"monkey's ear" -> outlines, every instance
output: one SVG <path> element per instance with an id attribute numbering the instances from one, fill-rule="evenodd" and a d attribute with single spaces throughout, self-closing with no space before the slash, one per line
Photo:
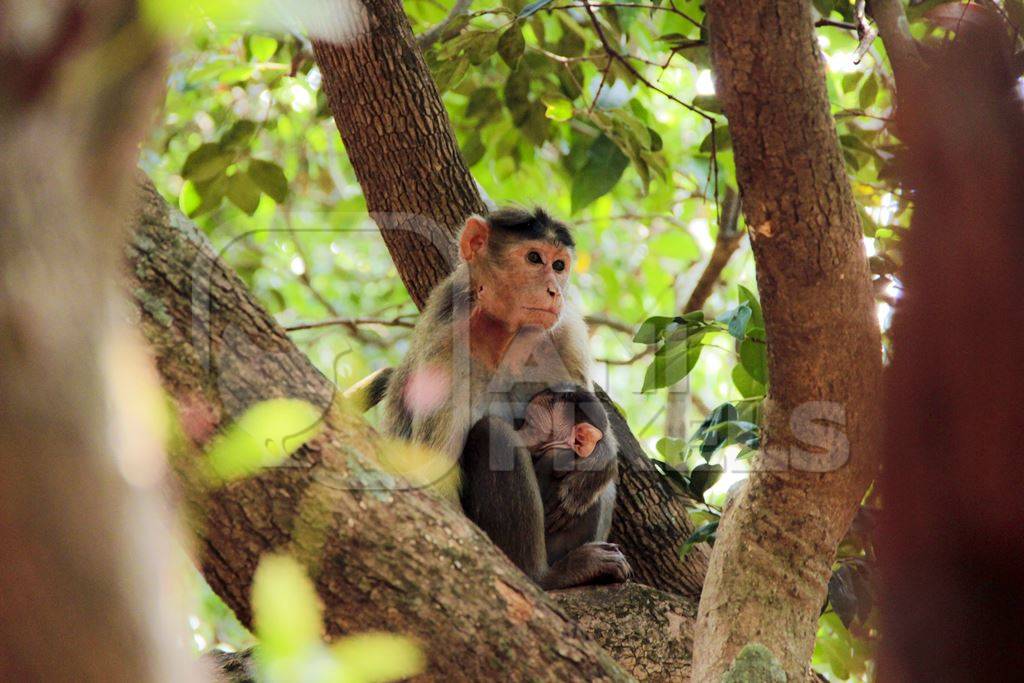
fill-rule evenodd
<path id="1" fill-rule="evenodd" d="M 585 458 L 592 454 L 597 444 L 603 437 L 603 433 L 599 429 L 588 423 L 580 423 L 573 426 L 573 449 L 579 458 Z"/>
<path id="2" fill-rule="evenodd" d="M 473 215 L 468 218 L 460 236 L 460 256 L 469 263 L 487 244 L 490 234 L 490 226 L 486 219 L 478 215 Z"/>

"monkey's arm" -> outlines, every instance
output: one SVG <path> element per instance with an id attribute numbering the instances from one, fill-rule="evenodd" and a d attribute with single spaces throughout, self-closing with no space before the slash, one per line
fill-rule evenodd
<path id="1" fill-rule="evenodd" d="M 586 458 L 573 458 L 572 470 L 556 476 L 555 495 L 545 502 L 545 527 L 548 532 L 555 532 L 563 529 L 568 525 L 587 513 L 598 501 L 604 491 L 617 478 L 617 444 L 609 429 L 599 442 L 590 456 Z"/>

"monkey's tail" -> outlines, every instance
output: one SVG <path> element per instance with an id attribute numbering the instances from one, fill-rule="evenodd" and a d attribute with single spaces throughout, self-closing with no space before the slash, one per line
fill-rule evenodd
<path id="1" fill-rule="evenodd" d="M 389 381 L 394 372 L 394 368 L 386 367 L 373 372 L 347 389 L 343 394 L 343 398 L 352 405 L 364 412 L 377 405 L 384 399 Z"/>

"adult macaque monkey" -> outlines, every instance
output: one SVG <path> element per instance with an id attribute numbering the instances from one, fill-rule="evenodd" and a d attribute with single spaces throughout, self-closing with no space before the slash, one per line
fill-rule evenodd
<path id="1" fill-rule="evenodd" d="M 591 360 L 585 325 L 569 283 L 574 243 L 567 227 L 540 210 L 502 209 L 486 217 L 470 216 L 459 238 L 460 263 L 455 272 L 435 288 L 416 327 L 409 353 L 387 382 L 384 419 L 388 432 L 434 448 L 461 464 L 464 476 L 462 499 L 476 501 L 467 513 L 519 567 L 545 588 L 565 587 L 595 580 L 614 580 L 623 573 L 613 568 L 626 563 L 616 547 L 600 542 L 584 542 L 550 567 L 544 533 L 544 507 L 531 457 L 511 426 L 522 406 L 515 399 L 558 384 L 574 384 L 591 391 Z M 615 460 L 616 443 L 608 429 L 595 448 L 601 451 L 593 461 Z M 463 454 L 472 427 L 473 471 L 468 473 Z M 578 516 L 580 510 L 573 508 L 569 516 Z M 491 476 L 476 476 L 486 470 Z"/>

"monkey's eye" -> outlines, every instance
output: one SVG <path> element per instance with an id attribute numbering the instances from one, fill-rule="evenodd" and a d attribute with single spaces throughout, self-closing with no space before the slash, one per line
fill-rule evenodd
<path id="1" fill-rule="evenodd" d="M 527 260 L 532 263 L 539 264 L 543 263 L 541 255 L 536 251 L 530 251 L 527 255 Z"/>
<path id="2" fill-rule="evenodd" d="M 561 260 L 557 260 L 552 263 L 552 267 L 554 271 L 560 272 L 565 269 L 565 262 Z"/>

